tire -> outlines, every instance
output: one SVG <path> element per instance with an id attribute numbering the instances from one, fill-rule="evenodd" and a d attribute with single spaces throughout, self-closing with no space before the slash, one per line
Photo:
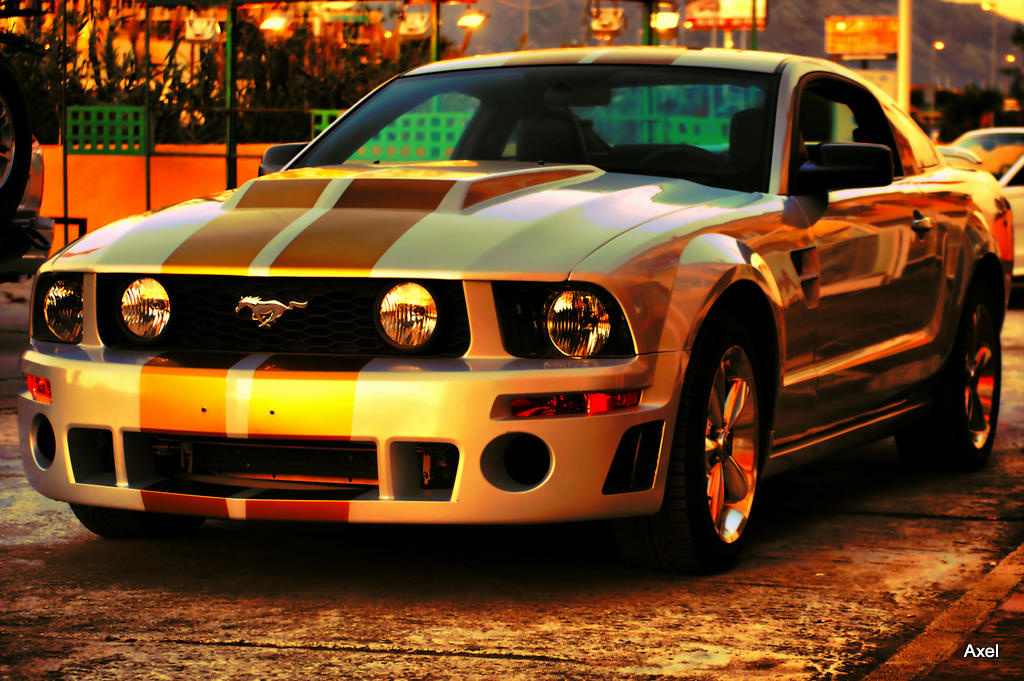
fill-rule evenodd
<path id="1" fill-rule="evenodd" d="M 901 456 L 913 466 L 943 467 L 964 470 L 975 470 L 984 466 L 991 454 L 998 422 L 1001 387 L 1001 350 L 999 334 L 995 324 L 993 296 L 987 287 L 977 283 L 968 292 L 954 345 L 935 392 L 936 404 L 923 421 L 898 433 L 896 439 Z"/>
<path id="2" fill-rule="evenodd" d="M 71 509 L 83 526 L 98 536 L 113 539 L 132 539 L 165 538 L 186 535 L 195 532 L 204 523 L 205 518 L 194 516 L 165 514 L 96 507 L 76 504 L 70 504 Z"/>
<path id="3" fill-rule="evenodd" d="M 708 320 L 694 347 L 684 381 L 669 461 L 665 493 L 661 509 L 654 516 L 615 521 L 614 531 L 619 548 L 626 559 L 649 567 L 677 572 L 719 572 L 732 566 L 745 545 L 747 527 L 756 494 L 761 456 L 759 398 L 753 363 L 753 345 L 749 333 L 730 317 L 720 315 Z"/>
<path id="4" fill-rule="evenodd" d="M 16 212 L 24 193 L 30 170 L 32 147 L 32 139 L 26 102 L 19 83 L 8 65 L 0 58 L 0 225 L 5 224 Z"/>

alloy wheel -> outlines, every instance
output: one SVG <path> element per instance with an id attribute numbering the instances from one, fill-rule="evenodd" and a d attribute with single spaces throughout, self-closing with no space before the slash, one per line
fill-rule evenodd
<path id="1" fill-rule="evenodd" d="M 965 364 L 966 380 L 964 388 L 964 400 L 969 436 L 975 448 L 979 449 L 983 447 L 989 438 L 991 427 L 993 399 L 995 388 L 997 367 L 994 361 L 992 326 L 982 315 L 987 315 L 987 310 L 981 305 L 974 309 L 969 322 L 965 351 Z"/>
<path id="2" fill-rule="evenodd" d="M 707 499 L 711 520 L 720 539 L 728 544 L 736 541 L 742 533 L 750 514 L 757 480 L 756 439 L 758 425 L 757 398 L 751 363 L 744 350 L 738 346 L 731 346 L 723 355 L 714 376 L 708 402 L 705 436 L 705 471 L 707 483 Z"/>

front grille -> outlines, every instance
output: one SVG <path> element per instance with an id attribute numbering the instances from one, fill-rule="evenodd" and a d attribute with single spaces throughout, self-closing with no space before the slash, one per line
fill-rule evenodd
<path id="1" fill-rule="evenodd" d="M 376 485 L 378 480 L 377 451 L 375 442 L 268 439 L 217 438 L 155 434 L 133 434 L 133 451 L 146 450 L 152 455 L 156 474 L 165 477 L 188 475 L 236 478 L 281 482 L 307 482 L 335 484 Z"/>
<path id="2" fill-rule="evenodd" d="M 120 318 L 120 300 L 126 286 L 138 277 L 134 275 L 99 275 L 97 285 L 100 336 L 105 345 L 113 347 L 138 347 L 156 351 L 187 350 L 333 354 L 340 355 L 390 356 L 411 354 L 392 346 L 384 340 L 376 326 L 376 302 L 382 293 L 401 280 L 361 278 L 248 277 L 204 275 L 154 275 L 166 289 L 171 301 L 171 314 L 168 327 L 155 342 L 141 342 L 127 332 Z M 469 328 L 461 282 L 441 280 L 415 280 L 430 291 L 438 304 L 438 323 L 434 339 L 416 355 L 436 357 L 458 357 L 465 353 L 469 345 Z M 288 304 L 293 301 L 307 302 L 307 307 L 289 310 L 270 326 L 260 328 L 247 309 L 235 314 L 239 300 L 247 295 Z"/>

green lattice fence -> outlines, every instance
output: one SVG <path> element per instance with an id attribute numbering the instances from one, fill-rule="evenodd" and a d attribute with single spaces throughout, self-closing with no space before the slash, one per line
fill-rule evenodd
<path id="1" fill-rule="evenodd" d="M 310 109 L 311 123 L 311 139 L 316 137 L 344 112 L 344 110 L 330 109 Z"/>
<path id="2" fill-rule="evenodd" d="M 719 117 L 672 115 L 659 117 L 632 115 L 608 115 L 600 118 L 595 126 L 595 131 L 607 141 L 613 144 L 685 144 L 710 148 L 723 146 L 728 147 L 731 117 Z"/>
<path id="3" fill-rule="evenodd" d="M 472 116 L 472 112 L 449 112 L 445 113 L 410 113 L 406 114 L 372 138 L 350 158 L 357 160 L 406 161 L 437 161 L 450 159 L 455 145 L 461 136 L 466 125 Z"/>
<path id="4" fill-rule="evenodd" d="M 148 136 L 145 107 L 135 106 L 69 106 L 68 110 L 67 131 L 67 153 L 72 154 L 137 155 L 145 155 Z"/>

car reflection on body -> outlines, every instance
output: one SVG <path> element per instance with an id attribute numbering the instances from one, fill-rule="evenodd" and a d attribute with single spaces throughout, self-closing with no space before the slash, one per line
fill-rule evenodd
<path id="1" fill-rule="evenodd" d="M 411 523 L 529 523 L 608 518 L 626 555 L 671 570 L 724 570 L 739 554 L 757 490 L 765 477 L 804 460 L 894 433 L 903 455 L 918 462 L 980 467 L 991 451 L 1000 403 L 1000 329 L 1006 308 L 1011 247 L 1008 203 L 990 174 L 949 167 L 918 127 L 882 93 L 832 62 L 780 54 L 673 48 L 613 48 L 519 52 L 429 64 L 394 79 L 359 103 L 279 171 L 230 192 L 113 224 L 76 242 L 45 265 L 35 284 L 32 341 L 22 363 L 29 385 L 18 406 L 24 466 L 34 487 L 70 504 L 86 527 L 105 536 L 143 536 L 191 529 L 207 517 Z"/>

